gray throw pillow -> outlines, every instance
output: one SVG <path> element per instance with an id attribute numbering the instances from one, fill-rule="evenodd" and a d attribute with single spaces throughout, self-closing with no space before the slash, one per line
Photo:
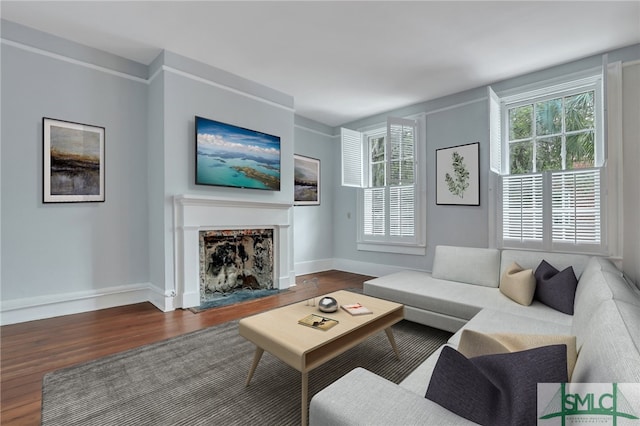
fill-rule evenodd
<path id="1" fill-rule="evenodd" d="M 575 294 L 578 282 L 572 267 L 571 266 L 559 272 L 555 267 L 543 260 L 534 273 L 536 280 L 536 286 L 534 298 L 544 304 L 550 307 L 566 314 L 573 315 Z"/>
<path id="2" fill-rule="evenodd" d="M 468 359 L 451 347 L 444 346 L 433 372 L 425 397 L 464 418 L 483 425 L 535 425 L 537 414 L 537 383 L 559 383 L 568 381 L 567 368 L 566 345 L 553 345 L 511 353 L 481 356 Z"/>

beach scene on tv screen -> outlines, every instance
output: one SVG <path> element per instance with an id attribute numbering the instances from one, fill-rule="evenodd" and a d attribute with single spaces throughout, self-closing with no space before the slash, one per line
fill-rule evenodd
<path id="1" fill-rule="evenodd" d="M 280 190 L 280 138 L 275 136 L 211 120 L 196 117 L 196 184 L 275 190 Z"/>

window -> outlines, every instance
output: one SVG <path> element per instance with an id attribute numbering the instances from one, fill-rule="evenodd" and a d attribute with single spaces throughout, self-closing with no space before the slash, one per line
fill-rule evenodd
<path id="1" fill-rule="evenodd" d="M 533 102 L 529 101 L 506 105 L 508 129 L 507 135 L 509 175 L 541 172 L 551 170 L 567 170 L 593 167 L 595 163 L 595 90 L 587 90 L 564 96 L 554 96 L 550 99 L 539 99 Z"/>
<path id="2" fill-rule="evenodd" d="M 414 254 L 424 254 L 424 242 L 420 235 L 422 227 L 417 212 L 416 206 L 424 204 L 417 199 L 421 185 L 417 176 L 417 142 L 418 123 L 414 120 L 395 118 L 388 118 L 387 127 L 364 132 L 342 129 L 343 173 L 343 185 L 359 187 L 358 248 L 362 250 L 384 251 Z M 423 249 L 414 250 L 415 246 Z"/>
<path id="3" fill-rule="evenodd" d="M 579 252 L 604 252 L 606 245 L 603 235 L 602 192 L 603 185 L 604 143 L 602 135 L 602 101 L 601 78 L 597 76 L 556 86 L 501 98 L 490 90 L 491 140 L 491 169 L 500 175 L 499 220 L 497 224 L 503 247 L 518 247 Z"/>

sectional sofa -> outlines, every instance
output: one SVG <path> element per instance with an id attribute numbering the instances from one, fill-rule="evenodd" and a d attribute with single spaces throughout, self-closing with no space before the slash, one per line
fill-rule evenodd
<path id="1" fill-rule="evenodd" d="M 394 384 L 362 368 L 355 369 L 314 396 L 310 404 L 310 425 L 441 425 L 514 423 L 520 414 L 519 422 L 535 424 L 530 412 L 513 412 L 532 404 L 530 394 L 524 394 L 517 382 L 522 374 L 539 382 L 606 383 L 640 383 L 640 291 L 627 281 L 611 261 L 601 257 L 543 252 L 436 246 L 432 273 L 405 271 L 366 281 L 364 293 L 405 304 L 405 319 L 454 332 L 447 344 L 440 348 L 399 384 Z M 507 381 L 496 395 L 491 395 L 492 384 L 482 380 L 495 373 Z M 567 371 L 552 367 L 559 358 Z M 485 403 L 494 404 L 492 413 L 486 414 Z M 509 381 L 515 381 L 516 385 L 509 388 Z"/>

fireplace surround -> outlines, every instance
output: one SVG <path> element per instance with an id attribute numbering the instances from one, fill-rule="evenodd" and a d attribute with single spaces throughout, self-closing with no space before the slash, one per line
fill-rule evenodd
<path id="1" fill-rule="evenodd" d="M 174 197 L 174 224 L 175 290 L 176 295 L 174 300 L 176 308 L 186 308 L 200 306 L 200 231 L 254 229 L 273 229 L 273 278 L 274 288 L 286 289 L 295 283 L 292 248 L 292 204 L 244 200 L 237 200 L 191 195 L 179 195 Z"/>

